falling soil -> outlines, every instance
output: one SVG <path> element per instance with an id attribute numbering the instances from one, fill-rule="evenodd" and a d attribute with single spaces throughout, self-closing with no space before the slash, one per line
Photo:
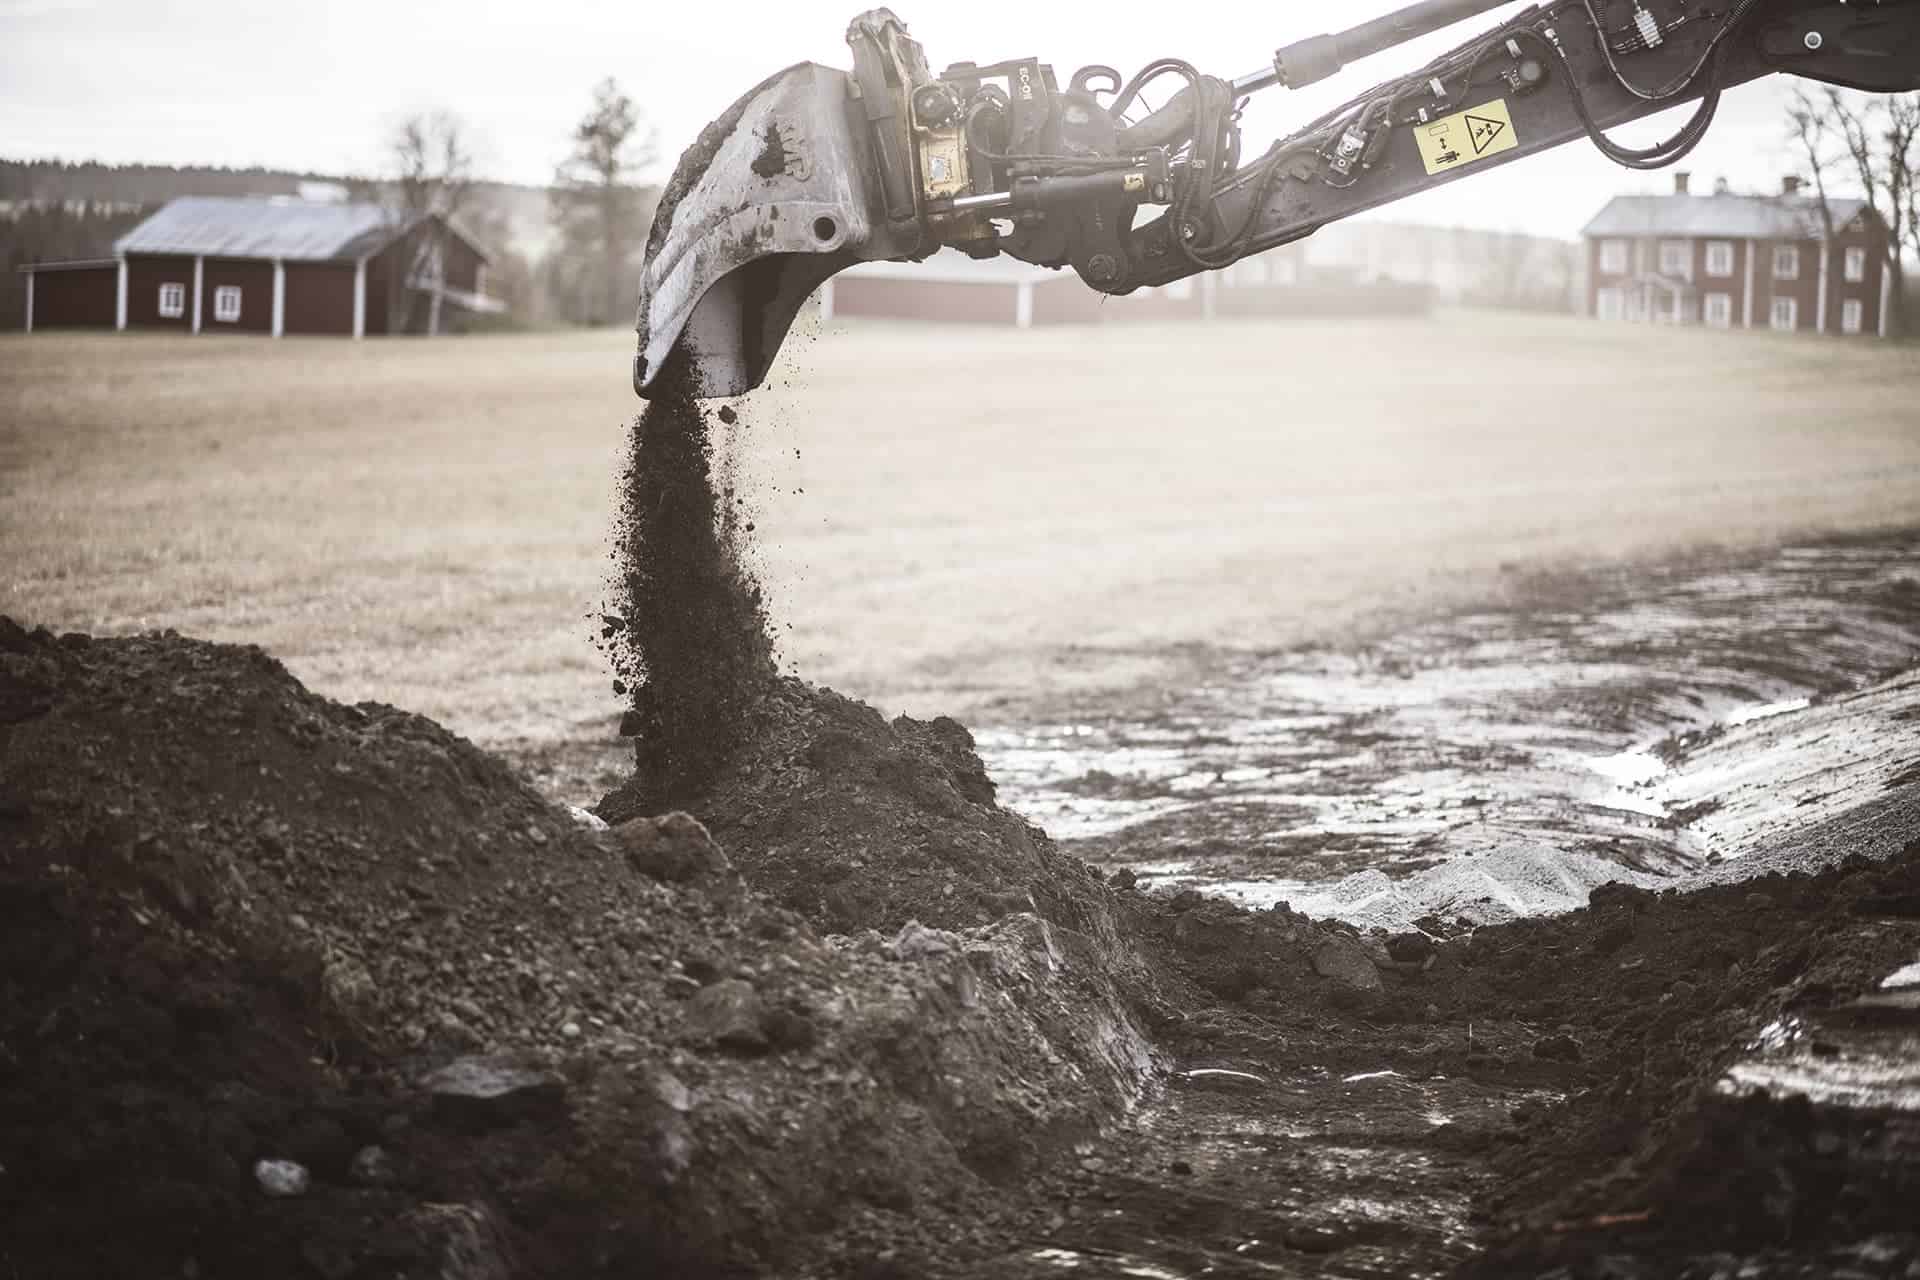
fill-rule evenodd
<path id="1" fill-rule="evenodd" d="M 710 423 L 699 399 L 698 374 L 684 356 L 676 356 L 658 371 L 647 407 L 634 424 L 618 530 L 621 573 L 615 608 L 603 627 L 619 678 L 615 688 L 632 699 L 627 731 L 636 741 L 636 787 L 647 812 L 688 805 L 704 794 L 715 774 L 748 735 L 750 718 L 776 673 L 761 587 L 745 564 L 743 540 L 752 527 L 740 518 L 740 497 L 725 472 L 716 484 Z M 730 410 L 722 410 L 723 423 L 735 421 Z"/>

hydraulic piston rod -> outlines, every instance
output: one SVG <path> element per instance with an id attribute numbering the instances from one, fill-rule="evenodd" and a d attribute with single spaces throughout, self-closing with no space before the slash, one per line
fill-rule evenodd
<path id="1" fill-rule="evenodd" d="M 1296 89 L 1332 76 L 1346 65 L 1502 6 L 1510 0 L 1425 0 L 1338 33 L 1309 37 L 1277 50 L 1271 67 L 1236 79 L 1232 85 L 1237 97 L 1279 84 Z"/>

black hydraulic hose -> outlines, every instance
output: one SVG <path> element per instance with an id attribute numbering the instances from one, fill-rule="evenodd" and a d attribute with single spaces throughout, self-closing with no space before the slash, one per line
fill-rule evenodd
<path id="1" fill-rule="evenodd" d="M 1581 91 L 1571 65 L 1557 43 L 1529 30 L 1520 37 L 1537 46 L 1558 62 L 1576 115 L 1590 139 L 1603 155 L 1624 167 L 1646 170 L 1664 167 L 1676 162 L 1694 149 L 1705 135 L 1717 113 L 1722 91 L 1720 74 L 1727 47 L 1717 42 L 1694 74 L 1695 81 L 1704 76 L 1708 81 L 1707 89 L 1693 117 L 1671 138 L 1651 148 L 1641 149 L 1628 148 L 1609 139 L 1592 114 Z"/>

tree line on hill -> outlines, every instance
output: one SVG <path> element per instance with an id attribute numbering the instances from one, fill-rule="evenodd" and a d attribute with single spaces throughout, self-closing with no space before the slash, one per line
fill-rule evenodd
<path id="1" fill-rule="evenodd" d="M 405 117 L 383 141 L 381 161 L 370 177 L 265 169 L 0 159 L 0 324 L 15 327 L 23 320 L 24 284 L 18 269 L 28 263 L 110 258 L 117 240 L 171 199 L 189 195 L 299 197 L 326 186 L 349 199 L 380 202 L 401 218 L 435 212 L 462 226 L 488 253 L 487 291 L 508 305 L 501 323 L 514 327 L 617 324 L 632 321 L 642 252 L 659 192 L 637 176 L 658 158 L 652 132 L 632 99 L 611 78 L 594 87 L 590 107 L 574 128 L 551 185 L 542 187 L 486 181 L 475 174 L 471 130 L 454 112 L 436 111 Z"/>

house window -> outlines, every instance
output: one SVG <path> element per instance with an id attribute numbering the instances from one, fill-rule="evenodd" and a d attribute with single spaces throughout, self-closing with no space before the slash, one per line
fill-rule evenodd
<path id="1" fill-rule="evenodd" d="M 1844 267 L 1844 277 L 1847 282 L 1858 283 L 1865 281 L 1867 256 L 1866 250 L 1861 247 L 1851 247 L 1845 250 Z"/>
<path id="2" fill-rule="evenodd" d="M 1841 327 L 1843 333 L 1852 335 L 1861 333 L 1863 329 L 1864 309 L 1862 301 L 1858 299 L 1849 299 L 1842 302 Z"/>
<path id="3" fill-rule="evenodd" d="M 1660 273 L 1665 276 L 1683 279 L 1690 279 L 1692 254 L 1690 241 L 1661 241 L 1659 251 Z"/>
<path id="4" fill-rule="evenodd" d="M 242 288 L 235 286 L 220 286 L 215 289 L 214 300 L 214 318 L 216 322 L 235 323 L 241 318 Z"/>
<path id="5" fill-rule="evenodd" d="M 1596 318 L 1603 320 L 1616 321 L 1622 319 L 1624 314 L 1624 305 L 1622 291 L 1617 288 L 1601 288 L 1596 295 Z"/>
<path id="6" fill-rule="evenodd" d="M 1726 293 L 1708 293 L 1704 299 L 1704 321 L 1709 327 L 1725 329 L 1731 327 L 1732 313 L 1732 297 Z"/>
<path id="7" fill-rule="evenodd" d="M 1776 280 L 1795 280 L 1799 278 L 1800 264 L 1798 246 L 1792 245 L 1775 246 L 1773 265 L 1773 275 Z"/>
<path id="8" fill-rule="evenodd" d="M 1618 275 L 1626 274 L 1628 267 L 1628 243 L 1623 240 L 1604 240 L 1600 246 L 1600 271 L 1607 274 Z"/>
<path id="9" fill-rule="evenodd" d="M 1705 268 L 1708 276 L 1723 278 L 1732 277 L 1734 269 L 1734 245 L 1728 241 L 1714 241 L 1708 243 L 1706 251 Z"/>
<path id="10" fill-rule="evenodd" d="M 1790 297 L 1779 297 L 1772 300 L 1770 315 L 1770 324 L 1773 329 L 1779 331 L 1792 331 L 1798 328 L 1797 315 L 1797 300 Z"/>
<path id="11" fill-rule="evenodd" d="M 185 287 L 183 283 L 161 283 L 158 292 L 158 313 L 161 318 L 179 318 L 185 315 Z"/>

